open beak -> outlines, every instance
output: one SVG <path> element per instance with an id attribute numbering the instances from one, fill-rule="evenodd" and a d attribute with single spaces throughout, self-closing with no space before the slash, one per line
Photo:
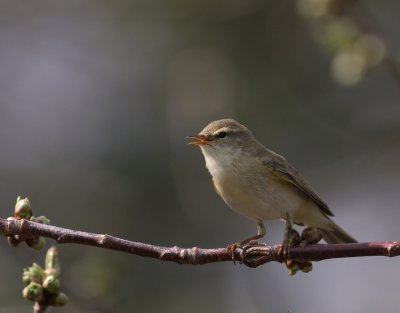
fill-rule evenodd
<path id="1" fill-rule="evenodd" d="M 198 140 L 196 141 L 190 142 L 187 144 L 196 145 L 208 145 L 208 141 L 209 143 L 211 140 L 210 138 L 204 135 L 198 134 L 196 135 L 187 136 L 187 138 L 194 139 Z"/>

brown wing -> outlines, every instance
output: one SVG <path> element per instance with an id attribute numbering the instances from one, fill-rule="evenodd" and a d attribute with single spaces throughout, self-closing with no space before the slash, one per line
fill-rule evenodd
<path id="1" fill-rule="evenodd" d="M 333 214 L 327 205 L 315 192 L 298 170 L 297 170 L 287 162 L 285 158 L 271 151 L 273 155 L 273 160 L 268 160 L 263 163 L 268 167 L 268 168 L 277 178 L 285 181 L 295 186 L 307 196 L 313 200 L 323 212 L 329 216 L 334 216 Z"/>

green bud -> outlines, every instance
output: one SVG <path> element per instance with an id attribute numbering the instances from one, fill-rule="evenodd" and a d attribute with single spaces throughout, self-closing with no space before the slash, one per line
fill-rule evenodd
<path id="1" fill-rule="evenodd" d="M 307 273 L 312 271 L 312 264 L 308 265 L 310 266 L 306 266 L 300 269 L 305 273 Z"/>
<path id="2" fill-rule="evenodd" d="M 20 195 L 17 199 L 17 201 L 15 207 L 14 215 L 17 219 L 21 219 L 25 218 L 26 219 L 30 219 L 32 215 L 32 212 L 30 202 L 28 198 L 26 198 L 22 199 Z"/>
<path id="3" fill-rule="evenodd" d="M 32 281 L 29 285 L 24 288 L 22 293 L 24 298 L 31 301 L 42 301 L 44 297 L 43 289 L 41 285 L 37 283 L 33 282 Z"/>
<path id="4" fill-rule="evenodd" d="M 49 293 L 56 293 L 59 291 L 60 287 L 60 280 L 53 275 L 50 275 L 46 277 L 42 285 L 45 290 Z"/>
<path id="5" fill-rule="evenodd" d="M 298 262 L 298 265 L 299 269 L 305 273 L 311 272 L 312 270 L 312 263 L 309 261 L 304 261 L 302 262 Z"/>
<path id="6" fill-rule="evenodd" d="M 36 250 L 40 250 L 44 247 L 46 242 L 45 238 L 41 237 L 36 237 L 38 238 L 29 238 L 25 241 L 29 247 L 30 247 Z"/>
<path id="7" fill-rule="evenodd" d="M 46 256 L 45 263 L 45 270 L 48 276 L 49 275 L 51 274 L 56 276 L 57 278 L 60 274 L 60 266 L 58 258 L 58 254 L 57 247 L 53 246 L 48 249 Z"/>
<path id="8" fill-rule="evenodd" d="M 289 268 L 288 267 L 289 275 L 292 276 L 293 276 L 298 272 L 299 268 L 297 264 L 296 263 L 293 267 Z"/>
<path id="9" fill-rule="evenodd" d="M 38 238 L 39 240 L 31 247 L 36 250 L 40 250 L 45 246 L 46 242 L 45 238 L 44 237 L 40 237 Z"/>
<path id="10" fill-rule="evenodd" d="M 22 279 L 25 284 L 28 285 L 32 282 L 36 282 L 37 283 L 42 284 L 45 274 L 43 270 L 38 264 L 34 263 L 31 267 L 25 268 L 23 270 Z"/>
<path id="11" fill-rule="evenodd" d="M 31 282 L 31 277 L 27 272 L 25 268 L 23 271 L 22 280 L 25 285 L 29 285 Z"/>
<path id="12" fill-rule="evenodd" d="M 29 219 L 32 221 L 37 222 L 43 224 L 50 225 L 50 219 L 46 218 L 48 217 L 43 216 L 35 217 L 33 216 Z"/>
<path id="13" fill-rule="evenodd" d="M 62 306 L 66 305 L 69 301 L 69 299 L 67 295 L 65 293 L 61 292 L 57 294 L 52 296 L 50 300 L 50 304 L 54 306 Z"/>
<path id="14" fill-rule="evenodd" d="M 286 266 L 289 272 L 290 277 L 291 276 L 294 276 L 297 272 L 299 269 L 297 262 L 293 260 L 286 260 Z"/>

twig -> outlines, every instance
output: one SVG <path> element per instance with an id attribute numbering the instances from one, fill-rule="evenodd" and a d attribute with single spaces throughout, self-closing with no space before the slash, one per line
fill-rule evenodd
<path id="1" fill-rule="evenodd" d="M 91 233 L 42 224 L 24 219 L 6 219 L 0 218 L 0 234 L 4 236 L 21 236 L 25 238 L 34 238 L 40 236 L 51 238 L 60 243 L 72 243 L 92 246 L 119 251 L 145 257 L 185 264 L 198 265 L 217 262 L 232 261 L 242 263 L 250 267 L 255 267 L 271 261 L 284 262 L 285 256 L 281 244 L 270 246 L 263 244 L 250 244 L 236 249 L 233 254 L 226 248 L 206 249 L 196 248 L 164 247 L 121 239 L 108 235 Z M 343 244 L 319 244 L 302 247 L 298 246 L 290 248 L 289 258 L 298 261 L 318 261 L 327 259 L 370 256 L 386 256 L 391 257 L 400 255 L 400 241 L 396 242 L 378 242 Z"/>
<path id="2" fill-rule="evenodd" d="M 42 313 L 46 312 L 46 311 L 48 307 L 47 305 L 43 305 L 38 302 L 35 302 L 33 308 L 33 312 L 36 313 Z"/>

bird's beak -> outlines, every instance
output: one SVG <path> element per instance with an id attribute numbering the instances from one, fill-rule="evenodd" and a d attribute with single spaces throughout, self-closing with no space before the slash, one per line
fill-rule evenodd
<path id="1" fill-rule="evenodd" d="M 187 138 L 194 139 L 198 140 L 196 141 L 190 142 L 187 144 L 195 145 L 199 145 L 199 146 L 203 145 L 207 145 L 211 140 L 210 137 L 204 135 L 199 134 L 195 135 L 187 136 Z"/>

